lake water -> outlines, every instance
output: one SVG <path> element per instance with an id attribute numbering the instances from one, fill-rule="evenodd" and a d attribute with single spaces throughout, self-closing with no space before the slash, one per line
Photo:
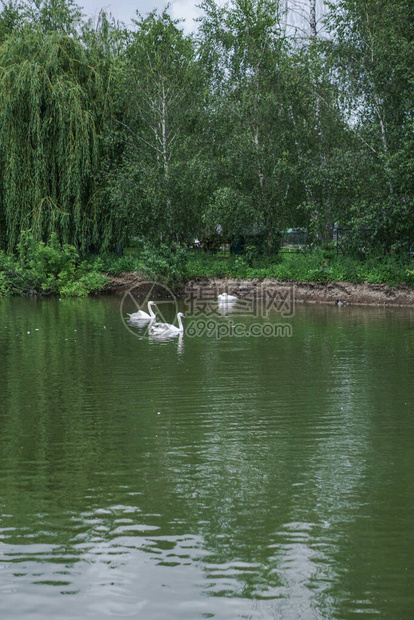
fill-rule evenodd
<path id="1" fill-rule="evenodd" d="M 143 328 L 125 325 L 120 312 L 120 297 L 98 297 L 86 299 L 0 300 L 0 618 L 7 620 L 142 618 L 146 620 L 247 619 L 299 620 L 368 618 L 407 619 L 414 615 L 414 315 L 411 309 L 297 305 L 294 316 L 283 320 L 275 313 L 265 318 L 239 317 L 233 320 L 248 330 L 244 335 L 218 335 L 187 318 L 185 327 L 196 326 L 200 333 L 167 340 L 148 339 Z M 291 334 L 250 336 L 248 327 L 283 321 L 291 326 Z M 173 320 L 173 306 L 164 305 L 164 315 Z M 229 315 L 214 319 L 221 325 L 229 325 Z"/>

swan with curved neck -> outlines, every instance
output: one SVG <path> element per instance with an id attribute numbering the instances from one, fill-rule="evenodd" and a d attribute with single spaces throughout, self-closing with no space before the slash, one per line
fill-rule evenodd
<path id="1" fill-rule="evenodd" d="M 157 317 L 156 316 L 152 308 L 157 305 L 154 301 L 149 301 L 148 304 L 148 314 L 144 311 L 140 310 L 134 313 L 130 314 L 129 315 L 130 320 L 134 321 L 135 320 L 153 320 Z"/>
<path id="2" fill-rule="evenodd" d="M 153 335 L 175 335 L 182 334 L 184 331 L 182 320 L 185 316 L 181 311 L 177 315 L 178 327 L 172 324 L 164 323 L 152 323 L 149 328 L 149 333 Z"/>

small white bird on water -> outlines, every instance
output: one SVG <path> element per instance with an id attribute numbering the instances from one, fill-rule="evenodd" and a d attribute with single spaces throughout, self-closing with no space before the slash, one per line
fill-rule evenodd
<path id="1" fill-rule="evenodd" d="M 149 326 L 149 330 L 148 330 L 151 335 L 176 335 L 184 333 L 184 328 L 182 322 L 182 318 L 185 318 L 185 315 L 181 312 L 177 313 L 178 327 L 172 324 L 164 323 L 153 323 Z"/>
<path id="2" fill-rule="evenodd" d="M 238 298 L 236 296 L 227 294 L 228 293 L 223 293 L 219 295 L 218 296 L 218 302 L 221 303 L 230 303 L 237 302 L 238 300 Z"/>
<path id="3" fill-rule="evenodd" d="M 149 314 L 144 311 L 140 310 L 134 313 L 128 313 L 130 320 L 134 321 L 138 320 L 143 321 L 153 320 L 157 317 L 156 316 L 152 308 L 152 307 L 157 305 L 154 301 L 149 301 L 148 304 L 148 308 Z"/>

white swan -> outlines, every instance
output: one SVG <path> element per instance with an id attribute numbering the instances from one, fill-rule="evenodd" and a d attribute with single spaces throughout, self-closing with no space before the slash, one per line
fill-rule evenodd
<path id="1" fill-rule="evenodd" d="M 223 293 L 219 295 L 218 296 L 218 302 L 221 303 L 230 303 L 237 302 L 238 300 L 238 298 L 236 296 L 227 294 L 228 293 Z"/>
<path id="2" fill-rule="evenodd" d="M 182 322 L 182 318 L 185 318 L 185 315 L 181 312 L 177 313 L 178 327 L 172 324 L 164 323 L 152 323 L 149 327 L 149 333 L 152 335 L 176 335 L 184 333 L 184 328 Z"/>
<path id="3" fill-rule="evenodd" d="M 140 310 L 134 313 L 128 313 L 129 315 L 130 320 L 134 321 L 135 320 L 142 320 L 140 321 L 147 320 L 153 320 L 157 317 L 156 316 L 152 308 L 152 307 L 157 305 L 154 301 L 149 301 L 148 304 L 148 308 L 149 314 L 144 311 Z"/>

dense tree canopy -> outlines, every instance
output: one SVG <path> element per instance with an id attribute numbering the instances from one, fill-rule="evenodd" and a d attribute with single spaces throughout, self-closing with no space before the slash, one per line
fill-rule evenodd
<path id="1" fill-rule="evenodd" d="M 124 148 L 119 165 L 114 169 L 110 185 L 111 197 L 118 210 L 126 214 L 125 219 L 132 222 L 132 233 L 161 240 L 166 237 L 184 241 L 199 220 L 200 205 L 198 196 L 194 191 L 198 183 L 192 174 L 198 152 L 197 128 L 202 94 L 201 76 L 193 42 L 185 36 L 165 10 L 160 16 L 154 12 L 143 18 L 139 16 L 135 21 L 136 29 L 128 34 L 124 57 L 121 94 L 123 114 L 117 121 L 118 128 L 122 129 Z"/>
<path id="2" fill-rule="evenodd" d="M 224 5 L 213 0 L 203 0 L 203 16 L 197 32 L 188 36 L 166 11 L 136 16 L 130 29 L 102 12 L 96 24 L 86 20 L 73 0 L 3 0 L 0 15 L 0 247 L 13 251 L 24 230 L 31 229 L 35 238 L 47 241 L 53 233 L 82 250 L 110 248 L 134 235 L 160 243 L 169 239 L 185 243 L 194 238 L 221 230 L 224 239 L 260 232 L 270 249 L 283 229 L 303 225 L 319 239 L 330 239 L 334 223 L 357 229 L 370 227 L 378 247 L 404 249 L 414 237 L 413 88 L 414 5 L 408 0 L 335 0 L 326 16 L 329 36 L 320 39 L 316 25 L 314 0 L 302 0 L 309 5 L 309 35 L 295 39 L 286 27 L 285 0 L 233 0 Z"/>
<path id="3" fill-rule="evenodd" d="M 338 0 L 331 8 L 330 22 L 332 38 L 329 51 L 336 70 L 344 106 L 347 110 L 349 122 L 359 139 L 357 179 L 359 190 L 355 197 L 353 216 L 356 224 L 369 225 L 375 229 L 380 241 L 387 246 L 398 244 L 414 237 L 413 168 L 414 41 L 414 4 L 408 0 L 403 0 L 384 2 L 380 0 Z"/>

